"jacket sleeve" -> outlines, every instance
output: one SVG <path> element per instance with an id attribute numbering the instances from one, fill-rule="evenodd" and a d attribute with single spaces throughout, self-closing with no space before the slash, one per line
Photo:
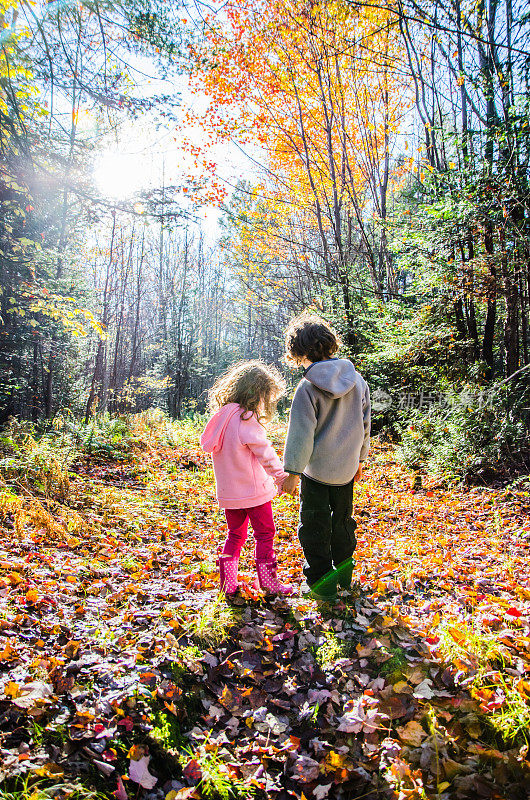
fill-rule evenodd
<path id="1" fill-rule="evenodd" d="M 371 414 L 371 409 L 370 394 L 368 385 L 365 382 L 365 389 L 363 399 L 363 414 L 364 436 L 363 442 L 360 453 L 360 462 L 364 461 L 368 455 L 370 444 Z"/>
<path id="2" fill-rule="evenodd" d="M 284 467 L 286 471 L 295 474 L 302 474 L 312 455 L 314 444 L 314 435 L 317 422 L 316 411 L 311 396 L 303 382 L 301 382 L 297 388 L 294 396 L 290 412 L 289 423 L 284 454 Z"/>
<path id="3" fill-rule="evenodd" d="M 249 448 L 259 461 L 267 473 L 273 477 L 278 487 L 281 487 L 286 476 L 280 459 L 267 438 L 266 433 L 263 427 L 253 415 L 250 419 L 241 421 L 239 428 L 239 436 L 241 443 L 249 447 Z"/>

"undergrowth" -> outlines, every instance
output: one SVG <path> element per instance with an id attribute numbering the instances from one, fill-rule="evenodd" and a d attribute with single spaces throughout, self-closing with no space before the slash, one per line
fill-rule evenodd
<path id="1" fill-rule="evenodd" d="M 326 637 L 325 641 L 318 646 L 314 648 L 314 653 L 316 661 L 324 670 L 332 668 L 339 659 L 346 658 L 354 652 L 355 648 L 355 643 L 351 640 L 340 639 L 330 631 Z"/>
<path id="2" fill-rule="evenodd" d="M 114 417 L 105 414 L 94 418 L 86 425 L 71 419 L 57 418 L 51 427 L 41 430 L 29 422 L 20 422 L 11 418 L 0 435 L 0 520 L 20 538 L 28 525 L 45 531 L 46 535 L 61 539 L 78 534 L 86 527 L 86 522 L 74 507 L 85 500 L 84 494 L 90 486 L 80 486 L 75 469 L 83 460 L 95 457 L 117 462 L 136 459 L 141 451 L 157 447 L 176 447 L 182 428 L 185 439 L 186 425 L 172 423 L 161 411 L 151 410 L 139 414 Z M 111 488 L 94 494 L 92 499 L 97 505 L 108 507 L 109 512 L 123 508 L 123 497 L 114 496 Z"/>
<path id="3" fill-rule="evenodd" d="M 408 662 L 405 651 L 399 647 L 393 647 L 389 649 L 390 657 L 381 665 L 380 670 L 382 675 L 390 680 L 399 680 L 402 678 L 404 669 L 408 666 Z"/>
<path id="4" fill-rule="evenodd" d="M 15 489 L 25 488 L 60 501 L 67 499 L 70 487 L 70 469 L 75 462 L 83 457 L 97 456 L 116 461 L 133 459 L 136 451 L 157 446 L 181 446 L 185 438 L 186 426 L 179 423 L 178 428 L 159 410 L 149 410 L 138 414 L 114 416 L 107 414 L 96 416 L 87 424 L 64 418 L 57 418 L 51 427 L 41 429 L 29 422 L 21 422 L 13 418 L 9 420 L 0 437 L 0 485 L 9 486 Z"/>
<path id="5" fill-rule="evenodd" d="M 482 628 L 475 619 L 471 624 L 466 622 L 453 623 L 445 622 L 440 625 L 437 632 L 440 638 L 439 651 L 446 661 L 465 667 L 470 679 L 468 683 L 472 695 L 482 703 L 487 714 L 486 718 L 493 731 L 508 743 L 530 743 L 530 695 L 527 682 L 520 678 L 512 678 L 506 670 L 512 660 L 508 649 L 500 642 L 496 633 Z"/>
<path id="6" fill-rule="evenodd" d="M 466 480 L 475 483 L 488 483 L 493 479 L 507 475 L 527 474 L 530 463 L 530 384 L 522 380 L 508 384 L 504 382 L 482 391 L 464 392 L 447 397 L 447 404 L 434 403 L 424 409 L 411 409 L 402 417 L 401 446 L 401 455 L 406 466 L 437 476 L 449 483 Z"/>
<path id="7" fill-rule="evenodd" d="M 479 679 L 497 662 L 503 662 L 508 656 L 506 648 L 499 642 L 496 634 L 481 627 L 478 621 L 473 620 L 472 624 L 464 621 L 458 623 L 452 622 L 444 622 L 437 628 L 437 634 L 440 638 L 440 650 L 450 661 L 461 660 L 468 660 L 477 673 Z"/>

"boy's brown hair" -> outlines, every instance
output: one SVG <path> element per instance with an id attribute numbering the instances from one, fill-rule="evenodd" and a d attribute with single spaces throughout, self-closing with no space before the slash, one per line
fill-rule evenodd
<path id="1" fill-rule="evenodd" d="M 340 339 L 334 330 L 324 321 L 318 317 L 313 315 L 303 314 L 290 322 L 285 333 L 285 361 L 293 366 L 298 366 L 302 358 L 306 358 L 313 362 L 319 361 L 333 357 L 341 345 Z"/>
<path id="2" fill-rule="evenodd" d="M 275 367 L 266 364 L 258 360 L 238 362 L 216 380 L 209 392 L 209 408 L 212 413 L 228 403 L 238 403 L 244 410 L 243 414 L 255 414 L 258 420 L 269 420 L 274 416 L 277 402 L 284 393 L 286 387 L 284 379 Z"/>

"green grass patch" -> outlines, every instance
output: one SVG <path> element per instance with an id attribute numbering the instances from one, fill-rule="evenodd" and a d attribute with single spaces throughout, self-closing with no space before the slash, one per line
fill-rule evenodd
<path id="1" fill-rule="evenodd" d="M 355 652 L 355 642 L 352 640 L 339 639 L 334 633 L 328 632 L 324 643 L 314 648 L 314 655 L 317 662 L 324 670 L 333 668 L 334 664 L 339 660 L 343 658 L 347 658 Z"/>
<path id="2" fill-rule="evenodd" d="M 513 683 L 508 683 L 502 676 L 496 685 L 491 687 L 498 690 L 499 685 L 505 697 L 505 701 L 502 707 L 496 711 L 489 717 L 489 721 L 496 733 L 500 734 L 504 741 L 513 744 L 530 744 L 530 704 L 521 694 Z"/>
<path id="3" fill-rule="evenodd" d="M 107 796 L 99 791 L 93 790 L 85 786 L 78 781 L 69 782 L 60 780 L 58 774 L 58 779 L 53 781 L 51 786 L 48 780 L 37 781 L 31 776 L 11 781 L 5 786 L 0 787 L 0 800 L 107 800 Z"/>
<path id="4" fill-rule="evenodd" d="M 164 749 L 171 750 L 181 749 L 187 742 L 183 734 L 181 725 L 175 715 L 163 708 L 153 706 L 151 714 L 151 720 L 153 728 L 150 734 Z"/>
<path id="5" fill-rule="evenodd" d="M 229 628 L 234 624 L 235 618 L 233 610 L 227 604 L 223 597 L 219 596 L 214 601 L 207 603 L 199 613 L 192 619 L 187 627 L 187 630 L 191 638 L 198 644 L 204 647 L 216 646 L 226 638 Z"/>
<path id="6" fill-rule="evenodd" d="M 255 795 L 256 789 L 236 777 L 222 760 L 217 750 L 207 751 L 202 746 L 195 752 L 188 748 L 182 752 L 180 759 L 183 767 L 191 761 L 195 761 L 200 772 L 201 777 L 197 785 L 202 797 L 208 800 L 247 800 Z"/>
<path id="7" fill-rule="evenodd" d="M 464 622 L 452 622 L 442 623 L 436 631 L 440 639 L 440 651 L 444 656 L 452 661 L 459 660 L 469 660 L 476 671 L 479 682 L 484 673 L 490 669 L 492 664 L 504 664 L 508 655 L 507 651 L 499 641 L 496 633 L 482 628 L 474 619 L 471 624 Z"/>

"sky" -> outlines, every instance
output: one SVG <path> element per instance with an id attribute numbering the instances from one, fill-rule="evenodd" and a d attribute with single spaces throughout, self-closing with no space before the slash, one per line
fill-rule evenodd
<path id="1" fill-rule="evenodd" d="M 207 139 L 200 126 L 186 127 L 182 121 L 188 109 L 198 115 L 207 108 L 208 98 L 204 93 L 190 91 L 187 75 L 173 74 L 166 78 L 161 77 L 155 58 L 130 51 L 117 43 L 111 57 L 116 59 L 118 71 L 122 69 L 120 61 L 127 65 L 128 84 L 127 93 L 139 99 L 168 95 L 181 97 L 181 107 L 172 107 L 173 116 L 163 117 L 155 111 L 146 111 L 133 118 L 124 111 L 111 110 L 96 103 L 90 96 L 76 114 L 79 133 L 90 145 L 87 149 L 92 158 L 92 166 L 88 166 L 88 179 L 102 199 L 125 206 L 134 206 L 144 192 L 166 185 L 184 185 L 188 178 L 202 177 L 182 143 L 187 139 L 199 145 Z M 226 187 L 229 195 L 240 178 L 251 179 L 256 170 L 255 162 L 246 157 L 240 146 L 223 144 L 208 151 L 208 158 L 216 163 L 216 176 Z M 177 26 L 181 15 L 188 18 L 188 24 L 197 31 L 201 30 L 205 13 L 215 11 L 222 14 L 223 0 L 209 0 L 208 7 L 200 0 L 174 0 L 172 11 Z M 53 107 L 54 118 L 67 137 L 71 125 L 72 101 L 69 95 L 61 94 L 61 86 L 55 86 L 52 97 L 49 86 L 42 86 L 42 101 L 49 108 Z M 212 242 L 218 237 L 219 208 L 212 205 L 195 210 L 182 194 L 183 211 L 193 212 L 201 226 L 206 239 Z M 87 59 L 92 70 L 97 74 L 99 53 L 97 49 Z M 37 0 L 36 13 L 44 15 L 47 9 L 42 0 Z M 63 5 L 73 4 L 76 0 L 55 0 Z"/>
<path id="2" fill-rule="evenodd" d="M 183 119 L 187 110 L 200 113 L 207 107 L 208 99 L 204 94 L 190 92 L 187 77 L 183 75 L 174 76 L 170 82 L 157 78 L 154 64 L 147 58 L 134 57 L 131 61 L 133 73 L 137 78 L 135 93 L 138 97 L 179 92 L 181 97 L 181 108 L 176 110 L 177 123 L 158 119 L 154 113 L 146 112 L 136 119 L 123 119 L 111 135 L 106 136 L 101 150 L 95 161 L 93 174 L 95 185 L 102 194 L 110 200 L 131 202 L 142 192 L 164 185 L 183 184 L 188 176 L 197 177 L 200 173 L 194 168 L 193 160 L 182 144 L 189 138 L 196 144 L 204 143 L 206 136 L 199 126 L 189 127 L 179 126 L 178 119 Z M 225 144 L 209 151 L 208 157 L 217 163 L 216 174 L 230 193 L 239 178 L 248 178 L 255 167 L 238 145 L 229 146 Z M 217 206 L 207 206 L 196 212 L 206 239 L 213 241 L 217 237 L 220 212 Z"/>

